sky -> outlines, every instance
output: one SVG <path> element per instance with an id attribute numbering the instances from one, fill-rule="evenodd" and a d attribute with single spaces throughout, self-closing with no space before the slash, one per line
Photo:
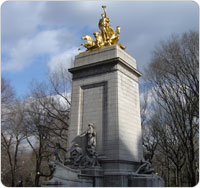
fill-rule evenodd
<path id="1" fill-rule="evenodd" d="M 144 67 L 146 67 L 150 61 L 152 52 L 156 45 L 162 40 L 167 40 L 173 34 L 181 34 L 190 30 L 198 31 L 199 25 L 199 8 L 197 3 L 193 1 L 105 1 L 36 1 L 7 1 L 2 4 L 1 9 L 1 75 L 9 80 L 16 93 L 20 97 L 26 96 L 29 93 L 31 80 L 41 81 L 46 79 L 48 71 L 53 71 L 59 68 L 61 64 L 67 68 L 71 68 L 71 61 L 75 56 L 79 54 L 78 47 L 82 42 L 81 37 L 86 34 L 92 35 L 95 31 L 99 31 L 98 24 L 100 17 L 103 12 L 102 5 L 107 5 L 107 16 L 111 19 L 110 23 L 113 30 L 118 24 L 121 28 L 120 39 L 120 43 L 126 46 L 126 51 L 136 59 L 138 70 L 143 72 Z"/>

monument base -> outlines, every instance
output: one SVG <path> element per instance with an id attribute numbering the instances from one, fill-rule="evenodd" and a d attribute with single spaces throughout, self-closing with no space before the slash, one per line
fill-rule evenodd
<path id="1" fill-rule="evenodd" d="M 55 171 L 54 172 L 50 181 L 46 181 L 42 183 L 42 186 L 49 187 L 92 187 L 93 185 L 93 181 L 92 177 L 88 177 L 86 176 L 80 177 L 79 174 L 81 174 L 81 170 L 79 168 L 78 170 L 70 168 L 59 162 L 55 161 L 54 164 Z"/>
<path id="2" fill-rule="evenodd" d="M 106 187 L 164 187 L 164 182 L 162 178 L 161 177 L 154 174 L 135 174 L 132 172 L 110 172 L 112 173 L 108 173 L 104 174 L 104 179 L 103 186 Z"/>
<path id="3" fill-rule="evenodd" d="M 128 186 L 131 187 L 164 187 L 164 183 L 163 179 L 159 176 L 153 174 L 151 175 L 144 175 L 142 174 L 138 176 L 133 175 L 129 177 L 128 182 Z"/>
<path id="4" fill-rule="evenodd" d="M 161 177 L 158 176 L 153 174 L 134 174 L 133 172 L 127 171 L 122 172 L 116 171 L 105 171 L 100 167 L 96 167 L 85 169 L 78 170 L 70 168 L 58 162 L 55 162 L 56 167 L 51 180 L 43 182 L 42 186 L 55 187 L 164 187 L 164 182 Z"/>

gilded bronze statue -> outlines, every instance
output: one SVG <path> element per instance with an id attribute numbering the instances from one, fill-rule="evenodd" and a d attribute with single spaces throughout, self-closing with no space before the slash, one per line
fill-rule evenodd
<path id="1" fill-rule="evenodd" d="M 93 33 L 95 40 L 93 40 L 92 36 L 88 35 L 88 34 L 82 37 L 83 40 L 86 40 L 86 42 L 81 44 L 79 48 L 78 49 L 80 50 L 82 46 L 83 46 L 88 49 L 85 51 L 90 51 L 106 47 L 108 46 L 117 45 L 122 49 L 125 50 L 126 47 L 123 45 L 118 43 L 119 39 L 120 30 L 120 26 L 117 26 L 115 32 L 110 26 L 110 18 L 107 17 L 106 12 L 106 6 L 104 5 L 101 7 L 104 9 L 104 13 L 101 14 L 101 18 L 98 25 L 101 32 L 98 31 Z"/>

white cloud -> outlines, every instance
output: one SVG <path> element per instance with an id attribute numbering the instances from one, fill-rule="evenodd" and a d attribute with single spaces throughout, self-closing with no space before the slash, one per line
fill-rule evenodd
<path id="1" fill-rule="evenodd" d="M 63 36 L 63 30 L 62 29 L 58 30 L 48 30 L 39 32 L 35 37 L 31 38 L 26 38 L 22 39 L 18 42 L 16 46 L 12 47 L 11 49 L 7 51 L 10 60 L 3 64 L 2 65 L 2 70 L 6 70 L 13 71 L 21 70 L 32 63 L 37 56 L 43 54 L 48 54 L 52 56 L 53 56 L 52 61 L 50 64 L 51 68 L 61 60 L 61 58 L 63 62 L 65 60 L 62 58 L 70 58 L 68 57 L 70 56 L 65 53 L 61 55 L 56 55 L 63 51 L 62 50 L 61 48 L 63 45 L 63 41 L 65 36 Z M 69 50 L 69 53 L 73 53 L 71 55 L 75 55 L 74 48 L 73 50 Z M 65 46 L 70 47 L 73 45 L 73 41 L 68 41 L 72 44 L 70 45 L 65 44 L 67 45 Z M 73 36 L 72 34 L 68 36 L 71 36 L 71 40 L 73 40 Z M 54 64 L 53 61 L 57 61 Z M 63 49 L 67 49 L 65 48 L 63 47 Z M 67 38 L 70 40 L 69 37 Z"/>
<path id="2" fill-rule="evenodd" d="M 58 34 L 58 31 L 44 31 L 39 33 L 33 38 L 28 39 L 30 38 L 21 39 L 16 46 L 12 47 L 7 53 L 9 53 L 9 59 L 10 59 L 7 63 L 2 65 L 2 70 L 20 70 L 27 66 L 31 64 L 35 56 L 39 55 L 43 53 L 54 53 L 59 50 L 58 49 L 57 42 L 56 38 Z"/>
<path id="3" fill-rule="evenodd" d="M 37 26 L 39 19 L 39 13 L 44 7 L 44 2 L 21 2 L 7 1 L 3 3 L 1 8 L 2 12 L 2 38 L 3 48 L 9 48 L 11 47 L 9 46 L 14 44 L 20 40 L 26 37 L 31 37 L 35 34 L 37 30 Z"/>
<path id="4" fill-rule="evenodd" d="M 48 64 L 48 66 L 51 72 L 53 72 L 59 68 L 60 67 L 70 68 L 72 66 L 72 62 L 74 58 L 75 54 L 76 56 L 78 52 L 77 48 L 73 48 L 73 49 L 68 50 L 60 54 L 56 55 L 52 57 Z"/>
<path id="5" fill-rule="evenodd" d="M 35 61 L 37 64 L 36 58 L 41 55 L 53 56 L 53 57 L 58 56 L 68 49 L 73 49 L 77 41 L 79 37 L 76 36 L 76 31 L 72 28 L 68 29 L 67 27 L 50 27 L 46 25 L 42 21 L 40 13 L 46 9 L 46 2 L 5 2 L 2 7 L 2 53 L 7 59 L 2 61 L 2 71 L 18 71 L 22 70 L 27 67 Z M 68 23 L 66 26 L 70 26 Z"/>

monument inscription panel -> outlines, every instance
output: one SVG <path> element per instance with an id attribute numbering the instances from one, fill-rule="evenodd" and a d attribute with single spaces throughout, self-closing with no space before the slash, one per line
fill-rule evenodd
<path id="1" fill-rule="evenodd" d="M 86 129 L 87 129 L 87 125 L 91 122 L 93 122 L 95 126 L 96 131 L 98 132 L 97 139 L 97 151 L 102 153 L 104 144 L 103 142 L 104 134 L 104 126 L 106 125 L 107 121 L 107 82 L 101 82 L 99 83 L 95 83 L 87 85 L 81 86 L 81 106 L 80 113 L 81 117 L 80 119 L 79 126 L 80 132 L 81 132 Z"/>

